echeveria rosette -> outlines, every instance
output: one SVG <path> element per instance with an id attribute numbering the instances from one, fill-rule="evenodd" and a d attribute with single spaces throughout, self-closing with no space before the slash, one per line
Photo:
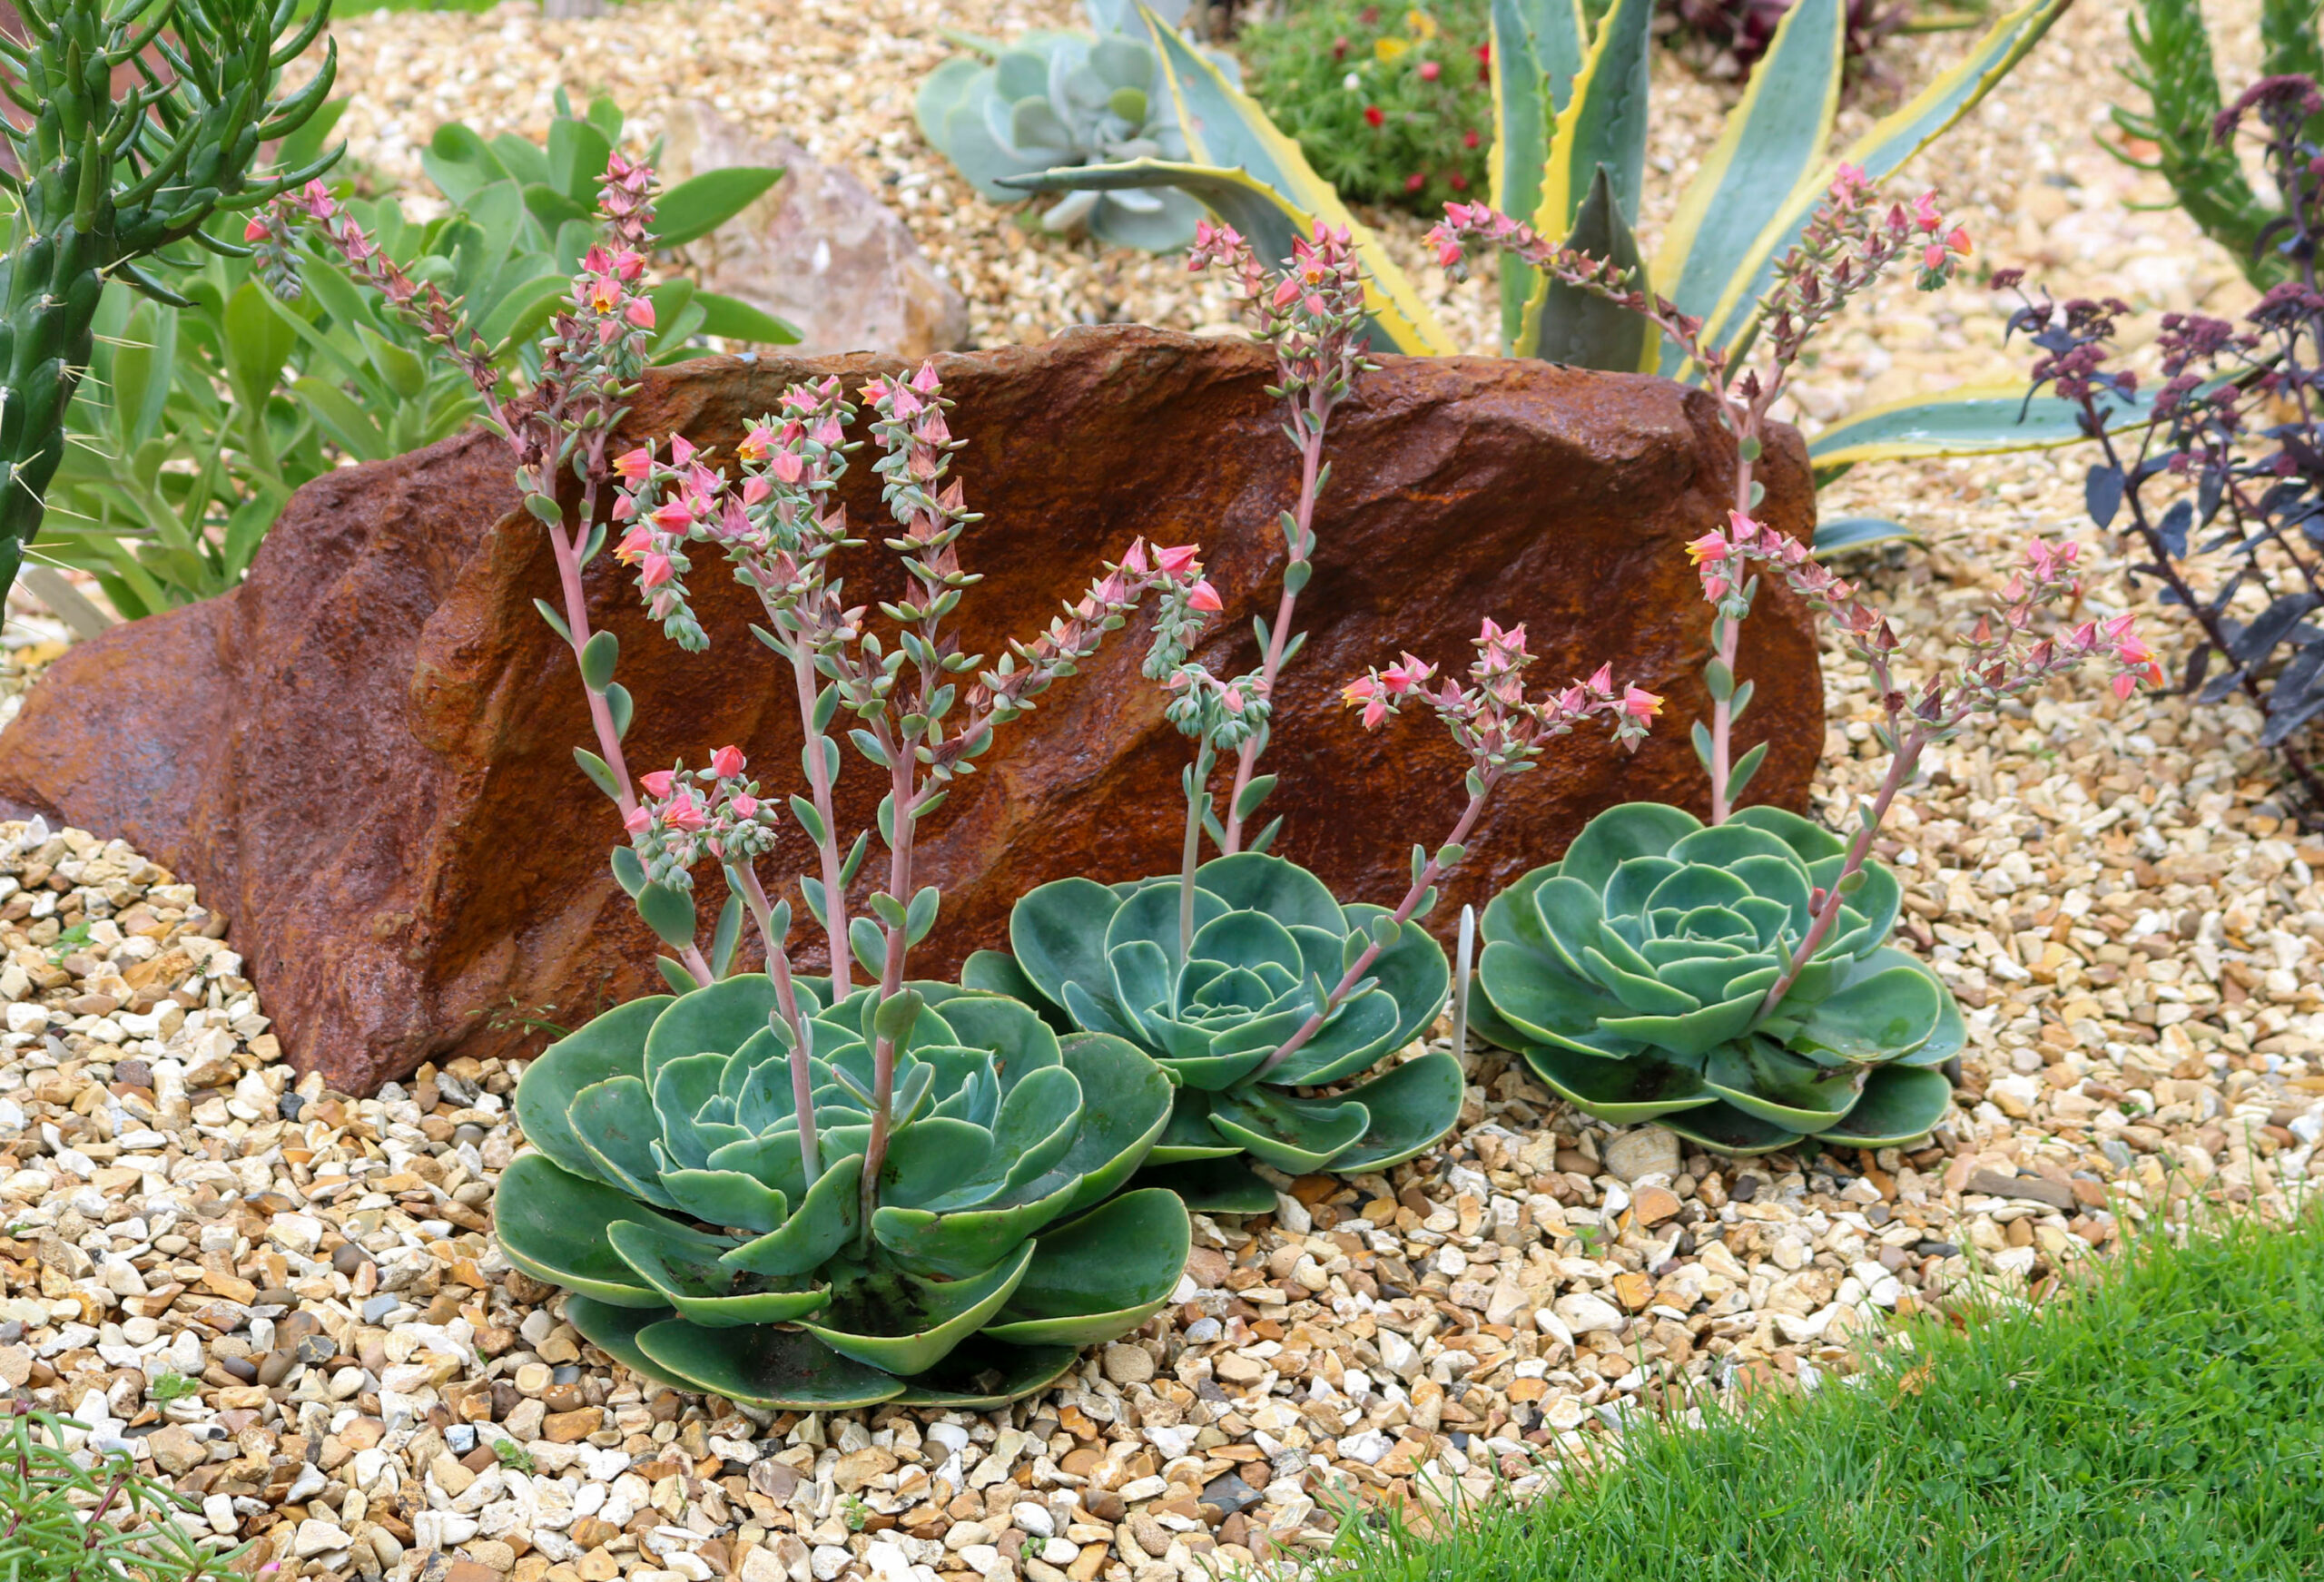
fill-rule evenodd
<path id="1" fill-rule="evenodd" d="M 1925 966 L 1887 944 L 1902 895 L 1894 873 L 1872 861 L 1778 1005 L 1763 1004 L 1811 921 L 1811 899 L 1836 881 L 1846 859 L 1843 841 L 1812 821 L 1774 808 L 1749 807 L 1716 828 L 1663 803 L 1626 803 L 1595 817 L 1560 861 L 1529 871 L 1487 907 L 1477 980 L 1494 1015 L 1477 1019 L 1481 1033 L 1520 1052 L 1544 1083 L 1589 1113 L 1617 1125 L 1651 1120 L 1704 1146 L 1731 1155 L 1769 1152 L 1813 1136 L 1839 1146 L 1879 1147 L 1924 1136 L 1950 1106 L 1950 1084 L 1938 1068 L 1963 1047 L 1966 1035 L 1952 995 Z"/>
<path id="2" fill-rule="evenodd" d="M 1451 976 L 1443 950 L 1417 923 L 1405 923 L 1368 969 L 1369 985 L 1348 996 L 1315 1035 L 1271 1070 L 1265 1064 L 1307 1019 L 1391 915 L 1382 907 L 1339 904 L 1318 878 L 1280 857 L 1246 851 L 1216 859 L 1196 870 L 1192 948 L 1180 950 L 1180 884 L 1177 875 L 1112 886 L 1077 877 L 1038 887 L 1017 902 L 1010 918 L 1011 954 L 981 951 L 970 959 L 963 980 L 1050 1006 L 1062 1024 L 1125 1039 L 1152 1056 L 1177 1087 L 1172 1119 L 1147 1162 L 1160 1167 L 1249 1155 L 1286 1174 L 1380 1170 L 1422 1152 L 1454 1125 L 1462 1097 L 1462 1070 L 1450 1053 L 1432 1050 L 1333 1096 L 1304 1097 L 1291 1090 L 1332 1085 L 1357 1076 L 1420 1037 L 1444 1007 Z M 1216 1166 L 1163 1176 L 1195 1206 L 1252 1211 L 1273 1207 L 1274 1191 L 1249 1171 Z"/>
<path id="3" fill-rule="evenodd" d="M 1138 1049 L 1101 1033 L 1059 1037 L 1036 1011 L 1009 998 L 927 983 L 911 986 L 927 1001 L 897 1057 L 893 1128 L 867 1228 L 861 1188 L 870 1125 L 872 989 L 812 1014 L 811 1068 L 822 1173 L 810 1185 L 802 1156 L 786 1034 L 770 1019 L 775 991 L 765 975 L 741 975 L 679 997 L 623 1005 L 549 1047 L 522 1077 L 516 1111 L 533 1148 L 504 1172 L 496 1204 L 496 1233 L 514 1265 L 570 1291 L 566 1314 L 585 1336 L 647 1378 L 769 1409 L 815 1410 L 881 1403 L 989 1408 L 1043 1388 L 1070 1368 L 1080 1347 L 1128 1333 L 1168 1300 L 1182 1273 L 1190 1237 L 1185 1209 L 1167 1191 L 1121 1191 L 1171 1118 L 1170 1086 Z"/>

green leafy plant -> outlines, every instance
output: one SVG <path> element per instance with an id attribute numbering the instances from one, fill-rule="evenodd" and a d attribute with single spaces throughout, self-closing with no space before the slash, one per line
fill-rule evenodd
<path id="1" fill-rule="evenodd" d="M 503 1437 L 493 1440 L 492 1447 L 495 1456 L 502 1466 L 530 1475 L 537 1471 L 536 1459 L 523 1444 L 511 1437 Z"/>
<path id="2" fill-rule="evenodd" d="M 138 1472 L 134 1459 L 123 1451 L 73 1452 L 64 1448 L 66 1430 L 85 1430 L 85 1424 L 15 1401 L 0 1403 L 0 1574 L 15 1582 L 192 1582 L 231 1575 L 229 1567 L 240 1550 L 222 1552 L 206 1548 L 173 1518 L 178 1512 L 198 1512 L 199 1501 L 173 1490 L 165 1479 Z"/>
<path id="3" fill-rule="evenodd" d="M 200 1381 L 174 1372 L 166 1372 L 153 1380 L 146 1391 L 148 1398 L 163 1405 L 198 1394 L 201 1389 Z"/>
<path id="4" fill-rule="evenodd" d="M 1657 255 L 1643 259 L 1632 232 L 1647 163 L 1652 0 L 1618 0 L 1592 32 L 1577 0 L 1495 0 L 1491 53 L 1495 102 L 1489 195 L 1495 210 L 1529 217 L 1537 234 L 1608 261 L 1644 289 L 1704 322 L 1704 348 L 1739 356 L 1759 333 L 1758 302 L 1839 168 L 1862 169 L 1876 182 L 1896 171 L 1974 107 L 2051 26 L 2065 0 L 2034 0 L 1999 19 L 1955 66 L 1832 158 L 1825 152 L 1839 103 L 1846 29 L 1846 0 L 1804 0 L 1791 7 L 1718 141 L 1682 194 Z M 1348 231 L 1364 270 L 1373 344 L 1402 352 L 1444 356 L 1458 350 L 1416 290 L 1263 109 L 1169 31 L 1147 24 L 1188 135 L 1187 162 L 1150 159 L 1009 178 L 1002 184 L 1026 191 L 1118 191 L 1169 184 L 1191 194 L 1272 259 L 1319 222 Z M 1852 414 L 1817 435 L 1810 453 L 1821 474 L 1879 457 L 2026 448 L 2079 438 L 2078 416 L 2067 404 L 2014 387 L 1957 390 Z M 1502 352 L 1600 368 L 1640 369 L 1699 380 L 1703 365 L 1663 344 L 1638 315 L 1511 258 L 1501 266 Z"/>
<path id="5" fill-rule="evenodd" d="M 1248 64 L 1248 91 L 1299 147 L 1309 162 L 1345 200 L 1398 206 L 1430 214 L 1483 188 L 1488 179 L 1485 139 L 1492 122 L 1488 7 L 1479 0 L 1447 0 L 1425 9 L 1369 4 L 1367 0 L 1319 0 L 1244 29 L 1239 41 Z"/>
<path id="6" fill-rule="evenodd" d="M 1323 231 L 1296 245 L 1278 278 L 1258 261 L 1240 235 L 1203 222 L 1193 258 L 1234 270 L 1260 336 L 1276 347 L 1278 394 L 1302 464 L 1299 495 L 1282 522 L 1288 559 L 1275 619 L 1258 621 L 1261 668 L 1241 677 L 1221 678 L 1190 656 L 1204 616 L 1222 607 L 1205 582 L 1164 613 L 1144 670 L 1172 693 L 1167 717 L 1196 746 L 1182 783 L 1188 811 L 1179 873 L 1113 886 L 1072 877 L 1031 890 L 1011 909 L 1009 953 L 980 952 L 968 962 L 963 981 L 1046 1007 L 1063 1025 L 1122 1037 L 1147 1052 L 1177 1086 L 1170 1128 L 1153 1152 L 1154 1174 L 1194 1206 L 1247 1213 L 1273 1206 L 1274 1188 L 1235 1158 L 1244 1153 L 1285 1173 L 1378 1170 L 1422 1152 L 1457 1121 L 1465 1079 L 1452 1052 L 1428 1050 L 1344 1091 L 1315 1093 L 1364 1074 L 1417 1038 L 1444 1008 L 1451 973 L 1442 948 L 1421 925 L 1494 786 L 1530 767 L 1545 740 L 1595 714 L 1612 717 L 1618 739 L 1635 741 L 1657 701 L 1635 689 L 1618 698 L 1604 675 L 1546 706 L 1522 703 L 1523 633 L 1485 623 L 1473 692 L 1451 685 L 1433 701 L 1472 756 L 1468 805 L 1444 843 L 1414 849 L 1411 886 L 1395 908 L 1341 903 L 1315 875 L 1268 851 L 1282 821 L 1247 830 L 1275 778 L 1258 774 L 1277 676 L 1301 646 L 1294 613 L 1312 569 L 1315 506 L 1330 472 L 1324 455 L 1330 418 L 1364 368 L 1362 278 L 1347 238 Z M 1362 677 L 1347 693 L 1376 726 L 1430 672 L 1408 656 L 1386 673 Z M 1228 758 L 1236 766 L 1222 813 L 1210 786 Z M 1206 834 L 1222 855 L 1199 863 Z"/>
<path id="7" fill-rule="evenodd" d="M 2280 194 L 2263 201 L 2248 177 L 2232 141 L 2215 134 L 2225 107 L 2202 12 L 2194 0 L 2142 0 L 2127 22 L 2135 63 L 2124 73 L 2147 102 L 2143 110 L 2118 104 L 2110 113 L 2121 133 L 2154 147 L 2151 158 L 2111 143 L 2110 152 L 2140 169 L 2156 172 L 2169 183 L 2180 207 L 2210 236 L 2230 252 L 2250 281 L 2262 290 L 2299 277 L 2304 261 L 2269 244 L 2281 240 L 2288 224 Z M 2298 75 L 2324 80 L 2324 47 L 2319 47 L 2319 0 L 2260 0 L 2261 78 Z"/>
<path id="8" fill-rule="evenodd" d="M 241 259 L 214 258 L 190 268 L 162 257 L 150 264 L 182 305 L 141 300 L 125 282 L 109 284 L 100 305 L 90 372 L 71 409 L 71 443 L 53 488 L 44 557 L 93 573 L 118 614 L 133 620 L 236 586 L 293 490 L 346 458 L 373 462 L 409 453 L 458 432 L 483 411 L 482 398 L 463 369 L 435 358 L 425 330 L 332 268 L 307 268 L 295 300 L 267 290 Z M 457 122 L 439 128 L 422 162 L 453 207 L 426 223 L 409 220 L 398 198 L 343 199 L 369 240 L 410 278 L 437 285 L 462 305 L 504 376 L 537 373 L 539 333 L 568 290 L 591 231 L 572 211 L 625 125 L 620 109 L 602 96 L 578 114 L 560 88 L 545 146 L 511 134 L 487 142 Z M 647 360 L 664 364 L 703 354 L 702 336 L 779 345 L 797 340 L 792 326 L 675 273 L 646 292 L 656 314 Z M 668 247 L 714 230 L 765 190 L 780 171 L 743 168 L 705 173 L 675 188 Z M 327 103 L 277 151 L 283 166 L 309 168 L 345 103 Z"/>
<path id="9" fill-rule="evenodd" d="M 184 241 L 231 254 L 238 247 L 204 231 L 217 214 L 254 208 L 321 172 L 332 154 L 306 168 L 252 179 L 260 145 L 294 132 L 324 103 L 335 74 L 335 45 L 319 73 L 293 95 L 275 96 L 280 72 L 322 33 L 329 7 L 295 21 L 295 0 L 175 0 L 101 6 L 34 3 L 21 6 L 25 39 L 0 38 L 0 85 L 22 114 L 4 128 L 13 166 L 0 179 L 12 203 L 0 260 L 0 457 L 8 473 L 0 505 L 0 586 L 10 585 L 44 518 L 45 495 L 65 451 L 66 416 L 94 349 L 94 323 L 107 280 L 119 279 L 156 301 L 183 302 L 141 266 L 155 252 Z M 143 81 L 115 99 L 113 74 L 126 69 Z"/>
<path id="10" fill-rule="evenodd" d="M 655 223 L 653 170 L 613 152 L 599 184 L 600 229 L 546 335 L 527 402 L 504 404 L 490 349 L 453 300 L 396 268 L 326 191 L 302 193 L 298 208 L 328 246 L 442 347 L 478 392 L 518 468 L 527 510 L 549 536 L 564 602 L 539 611 L 574 655 L 596 739 L 576 761 L 622 815 L 613 874 L 672 953 L 659 966 L 676 993 L 616 1007 L 550 1046 L 519 1083 L 516 1110 L 534 1148 L 504 1171 L 494 1211 L 500 1244 L 517 1266 L 568 1287 L 567 1318 L 645 1377 L 772 1408 L 812 1410 L 885 1401 L 990 1407 L 1052 1382 L 1084 1344 L 1125 1333 L 1169 1299 L 1190 1244 L 1186 1210 L 1165 1191 L 1118 1193 L 1169 1121 L 1168 1080 L 1131 1045 L 1097 1034 L 1061 1039 L 1018 1002 L 908 979 L 908 953 L 936 926 L 940 893 L 913 881 L 917 830 L 1002 729 L 1092 654 L 1152 587 L 1185 591 L 1180 553 L 1161 571 L 1141 541 L 1045 631 L 991 666 L 959 649 L 949 622 L 968 586 L 955 545 L 971 516 L 947 473 L 954 441 L 935 369 L 865 386 L 884 495 L 912 594 L 882 606 L 884 633 L 841 601 L 832 557 L 862 544 L 824 498 L 847 464 L 849 406 L 837 378 L 795 387 L 746 434 L 731 477 L 680 436 L 612 457 L 609 447 L 644 370 L 657 310 L 640 284 Z M 580 575 L 611 536 L 596 510 L 607 488 L 619 558 L 668 637 L 694 651 L 711 641 L 688 604 L 689 545 L 714 544 L 763 604 L 779 683 L 796 684 L 809 791 L 788 802 L 822 864 L 800 888 L 831 948 L 829 977 L 794 975 L 788 954 L 792 905 L 770 899 L 757 872 L 779 817 L 735 747 L 633 778 L 621 747 L 635 713 L 612 634 L 591 632 Z M 846 841 L 832 811 L 842 708 L 853 746 L 888 779 L 876 825 L 890 856 L 886 885 L 851 919 L 847 893 L 872 831 Z M 699 935 L 692 870 L 712 860 L 723 869 L 729 898 L 705 943 Z M 746 912 L 767 970 L 739 969 Z M 580 475 L 577 509 L 555 495 L 566 469 Z"/>
<path id="11" fill-rule="evenodd" d="M 1031 34 L 1009 46 L 962 37 L 978 55 L 953 58 L 929 75 L 915 99 L 915 114 L 923 134 L 988 199 L 1004 202 L 1023 196 L 1000 184 L 1002 178 L 1060 167 L 1147 158 L 1184 159 L 1187 150 L 1156 54 L 1143 37 L 1143 25 L 1131 21 L 1135 35 L 1104 25 L 1092 34 L 1052 31 Z M 1202 210 L 1183 193 L 1167 189 L 1067 194 L 1040 216 L 1041 227 L 1056 233 L 1085 229 L 1100 241 L 1160 251 L 1186 246 Z"/>
<path id="12" fill-rule="evenodd" d="M 1477 981 L 1492 1013 L 1474 1018 L 1480 1033 L 1518 1053 L 1560 1095 L 1612 1125 L 1651 1119 L 1708 1147 L 1736 1155 L 1774 1151 L 1811 1135 L 1841 1145 L 1880 1146 L 1925 1135 L 1951 1104 L 1941 1066 L 1964 1046 L 1966 1031 L 1948 989 L 1923 965 L 1886 945 L 1902 901 L 1899 882 L 1869 854 L 1881 824 L 1928 746 L 2089 660 L 2112 661 L 2118 697 L 2160 674 L 2127 614 L 2037 636 L 2044 611 L 2080 594 L 2073 544 L 2056 550 L 2036 540 L 1994 614 L 1978 621 L 1958 668 L 1910 689 L 1893 673 L 1898 642 L 1886 619 L 1801 545 L 1754 520 L 1768 415 L 1812 333 L 1890 269 L 1913 259 L 1924 290 L 1944 285 L 1970 243 L 1937 212 L 1933 194 L 1882 211 L 1866 172 L 1845 166 L 1794 245 L 1776 262 L 1755 363 L 1708 345 L 1700 320 L 1627 285 L 1623 269 L 1546 242 L 1528 227 L 1483 205 L 1456 207 L 1431 240 L 1456 267 L 1472 238 L 1498 246 L 1566 287 L 1610 303 L 1659 329 L 1699 365 L 1736 447 L 1736 490 L 1728 526 L 1689 544 L 1712 616 L 1705 685 L 1713 711 L 1692 732 L 1709 782 L 1710 823 L 1662 803 L 1627 803 L 1593 818 L 1560 860 L 1528 872 L 1487 907 Z M 1736 673 L 1740 633 L 1765 572 L 1832 622 L 1842 643 L 1868 666 L 1885 718 L 1876 729 L 1893 759 L 1846 840 L 1783 810 L 1737 807 L 1768 751 L 1764 742 L 1737 757 L 1732 737 L 1753 688 Z"/>

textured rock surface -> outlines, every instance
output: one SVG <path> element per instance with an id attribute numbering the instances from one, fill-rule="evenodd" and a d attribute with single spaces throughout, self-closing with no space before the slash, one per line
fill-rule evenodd
<path id="1" fill-rule="evenodd" d="M 293 1060 L 359 1092 L 453 1047 L 480 1056 L 537 1043 L 520 1014 L 569 1025 L 652 983 L 651 942 L 604 866 L 615 822 L 568 756 L 589 734 L 572 663 L 529 608 L 554 583 L 547 545 L 519 520 L 503 457 L 478 436 L 392 462 L 340 471 L 303 489 L 235 594 L 108 633 L 60 660 L 0 740 L 0 804 L 122 834 L 196 882 L 231 917 Z M 1457 664 L 1484 613 L 1529 624 L 1545 683 L 1600 663 L 1672 700 L 1658 733 L 1633 759 L 1580 737 L 1496 801 L 1436 921 L 1557 851 L 1594 811 L 1632 797 L 1698 800 L 1701 781 L 1686 739 L 1708 634 L 1681 542 L 1717 520 L 1730 478 L 1708 402 L 1659 381 L 1489 359 L 1388 359 L 1335 425 L 1316 573 L 1299 607 L 1309 646 L 1285 678 L 1270 811 L 1289 815 L 1278 850 L 1316 869 L 1347 899 L 1393 899 L 1412 841 L 1441 840 L 1460 793 L 1452 747 L 1418 716 L 1362 736 L 1338 708 L 1337 685 L 1400 646 Z M 1240 669 L 1252 662 L 1249 616 L 1274 600 L 1281 548 L 1273 523 L 1295 480 L 1256 348 L 1139 329 L 1078 330 L 1043 346 L 943 359 L 971 506 L 988 514 L 963 542 L 963 561 L 987 579 L 965 606 L 970 649 L 1029 631 L 1134 535 L 1202 543 L 1229 611 L 1206 661 Z M 1141 625 L 1004 738 L 922 836 L 923 876 L 946 888 L 946 919 L 915 966 L 931 974 L 1003 936 L 1009 903 L 1030 885 L 1077 870 L 1110 881 L 1167 870 L 1176 861 L 1181 745 L 1137 670 Z M 630 761 L 640 769 L 739 741 L 779 783 L 798 755 L 796 718 L 747 632 L 745 594 L 712 566 L 694 577 L 714 648 L 692 657 L 660 640 L 608 557 L 591 570 L 596 618 L 623 638 L 622 678 L 639 702 Z M 1798 803 L 1823 740 L 1820 676 L 1805 614 L 1772 594 L 1748 629 L 1740 669 L 1760 683 L 1748 724 L 1775 740 L 1758 792 Z M 724 450 L 793 378 L 822 368 L 868 376 L 870 359 L 810 362 L 703 361 L 655 378 L 632 420 L 640 434 L 678 430 Z M 1767 467 L 1771 519 L 1800 533 L 1813 508 L 1797 439 L 1786 432 Z M 888 597 L 901 579 L 876 548 L 850 571 L 859 597 Z M 868 823 L 878 788 L 852 761 L 841 785 L 845 822 Z M 873 521 L 876 480 L 860 458 L 843 493 L 861 522 Z M 804 849 L 779 850 L 767 871 L 795 872 Z"/>
<path id="2" fill-rule="evenodd" d="M 800 356 L 871 350 L 917 359 L 963 345 L 970 328 L 967 301 L 920 247 L 903 221 L 852 172 L 818 160 L 788 137 L 757 138 L 698 101 L 675 118 L 678 156 L 694 174 L 741 165 L 781 168 L 784 178 L 741 214 L 689 251 L 700 260 L 703 283 L 784 318 L 801 331 Z"/>

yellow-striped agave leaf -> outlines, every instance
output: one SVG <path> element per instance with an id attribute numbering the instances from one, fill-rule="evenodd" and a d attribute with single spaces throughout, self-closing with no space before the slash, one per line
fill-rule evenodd
<path id="1" fill-rule="evenodd" d="M 1490 202 L 1497 211 L 1514 215 L 1531 214 L 1538 209 L 1554 116 L 1568 104 L 1587 51 L 1587 25 L 1578 0 L 1492 0 L 1490 62 L 1496 140 L 1492 150 Z M 1539 280 L 1538 272 L 1511 254 L 1499 260 L 1502 353 L 1513 354 L 1526 305 Z"/>
<path id="2" fill-rule="evenodd" d="M 1960 62 L 1899 110 L 1879 122 L 1833 162 L 1823 164 L 1812 177 L 1800 182 L 1755 240 L 1706 321 L 1706 337 L 1717 345 L 1738 346 L 1757 323 L 1759 300 L 1772 283 L 1773 262 L 1797 240 L 1842 162 L 1861 167 L 1875 182 L 1886 179 L 1961 119 L 1990 92 L 2051 26 L 2071 0 L 2032 0 L 1995 23 Z"/>
<path id="3" fill-rule="evenodd" d="M 1520 338 L 1531 356 L 1562 364 L 1596 369 L 1650 371 L 1659 332 L 1646 317 L 1591 291 L 1550 280 L 1538 319 L 1525 322 Z M 1610 261 L 1634 280 L 1640 272 L 1640 256 L 1633 232 L 1612 197 L 1610 175 L 1602 165 L 1599 167 L 1568 237 L 1573 245 L 1591 256 Z"/>
<path id="4" fill-rule="evenodd" d="M 1376 236 L 1350 215 L 1332 185 L 1315 174 L 1295 141 L 1279 131 L 1258 104 L 1225 78 L 1212 63 L 1141 4 L 1139 10 L 1163 63 L 1194 164 L 1228 174 L 1239 171 L 1273 192 L 1286 210 L 1304 218 L 1303 231 L 1317 221 L 1347 229 L 1365 275 L 1366 303 L 1378 330 L 1397 351 L 1423 355 L 1452 355 L 1457 349 L 1407 277 L 1392 262 Z M 1288 255 L 1285 250 L 1261 255 L 1273 263 Z"/>
<path id="5" fill-rule="evenodd" d="M 1549 153 L 1531 223 L 1538 233 L 1555 241 L 1567 239 L 1600 169 L 1604 170 L 1613 204 L 1626 223 L 1637 214 L 1643 173 L 1649 116 L 1649 64 L 1654 0 L 1617 0 L 1598 28 L 1567 103 L 1554 118 Z M 1571 294 L 1551 295 L 1546 277 L 1537 277 L 1525 305 L 1513 355 L 1538 356 L 1537 344 L 1564 339 L 1556 320 Z"/>
<path id="6" fill-rule="evenodd" d="M 1837 110 L 1843 73 L 1847 0 L 1799 0 L 1786 13 L 1766 55 L 1753 70 L 1744 96 L 1727 118 L 1722 134 L 1683 195 L 1650 269 L 1655 290 L 1688 314 L 1708 319 L 1751 254 L 1753 243 L 1803 182 L 1820 168 Z M 1675 346 L 1665 343 L 1659 352 L 1660 371 L 1676 377 L 1684 359 Z"/>
<path id="7" fill-rule="evenodd" d="M 1911 398 L 1853 412 L 1819 433 L 1809 444 L 1810 462 L 1818 473 L 1863 462 L 1899 458 L 2027 450 L 2071 444 L 2084 437 L 2079 407 L 2053 395 L 2036 394 L 2029 400 L 2026 386 L 1999 384 L 1958 388 L 1932 397 Z M 2111 427 L 2132 427 L 2145 421 L 2148 397 L 2118 405 Z"/>

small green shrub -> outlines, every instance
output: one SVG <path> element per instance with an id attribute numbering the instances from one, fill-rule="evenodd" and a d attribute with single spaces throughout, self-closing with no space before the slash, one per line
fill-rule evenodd
<path id="1" fill-rule="evenodd" d="M 1436 214 L 1445 202 L 1481 196 L 1487 181 L 1486 157 L 1492 124 L 1486 9 L 1478 0 L 1442 0 L 1428 10 L 1345 0 L 1311 0 L 1277 20 L 1248 28 L 1242 36 L 1250 91 L 1315 167 L 1344 198 Z"/>
<path id="2" fill-rule="evenodd" d="M 164 1480 L 137 1473 L 133 1460 L 122 1452 L 101 1456 L 84 1468 L 62 1447 L 64 1431 L 84 1426 L 52 1413 L 0 1402 L 0 1577 L 17 1582 L 194 1582 L 205 1577 L 225 1577 L 231 1554 L 210 1551 L 174 1520 L 174 1512 L 199 1508 L 192 1498 L 174 1493 Z"/>

